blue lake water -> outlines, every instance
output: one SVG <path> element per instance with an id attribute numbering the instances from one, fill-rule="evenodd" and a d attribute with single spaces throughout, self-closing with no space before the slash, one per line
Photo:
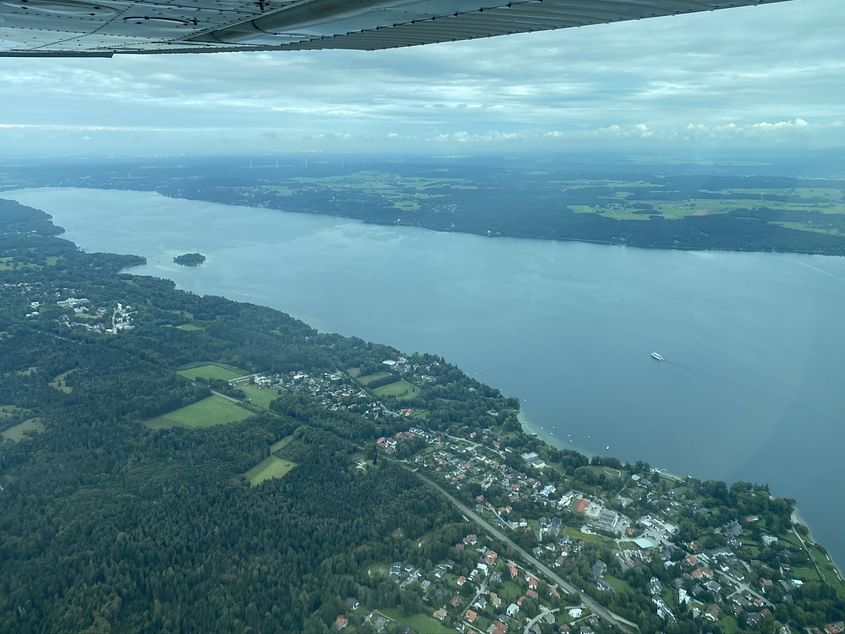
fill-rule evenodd
<path id="1" fill-rule="evenodd" d="M 1 194 L 44 210 L 84 249 L 144 255 L 149 264 L 133 271 L 173 279 L 181 289 L 276 307 L 318 328 L 391 344 L 401 349 L 440 353 L 479 379 L 522 399 L 524 413 L 538 431 L 562 443 L 631 461 L 641 459 L 674 472 L 704 478 L 768 482 L 776 495 L 795 498 L 817 537 L 841 564 L 845 561 L 845 474 L 842 467 L 845 423 L 845 258 L 797 255 L 667 251 L 515 239 L 495 239 L 410 228 L 372 226 L 345 219 L 169 199 L 154 193 L 50 188 Z M 173 255 L 198 250 L 208 257 L 199 269 L 175 266 Z M 653 350 L 665 355 L 664 363 L 649 358 Z"/>

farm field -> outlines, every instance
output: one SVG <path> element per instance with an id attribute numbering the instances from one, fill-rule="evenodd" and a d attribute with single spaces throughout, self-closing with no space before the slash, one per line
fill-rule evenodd
<path id="1" fill-rule="evenodd" d="M 42 432 L 46 429 L 43 423 L 39 418 L 32 418 L 25 421 L 0 432 L 0 436 L 14 442 L 19 442 L 28 436 L 33 434 Z"/>
<path id="2" fill-rule="evenodd" d="M 374 394 L 381 397 L 414 398 L 419 394 L 420 388 L 402 379 L 390 384 L 381 386 L 373 390 Z"/>
<path id="3" fill-rule="evenodd" d="M 229 380 L 243 376 L 248 373 L 237 368 L 216 363 L 208 363 L 185 368 L 178 370 L 178 374 L 192 380 L 197 378 Z"/>
<path id="4" fill-rule="evenodd" d="M 146 425 L 152 429 L 160 429 L 172 427 L 201 428 L 241 421 L 251 416 L 250 412 L 236 404 L 219 396 L 213 395 L 192 404 L 147 421 Z"/>
<path id="5" fill-rule="evenodd" d="M 264 388 L 251 384 L 249 385 L 241 385 L 237 386 L 247 395 L 251 403 L 263 409 L 269 409 L 271 402 L 277 398 L 278 396 L 277 390 L 272 388 Z"/>
<path id="6" fill-rule="evenodd" d="M 175 327 L 176 329 L 187 332 L 193 332 L 203 330 L 202 327 L 192 323 L 186 323 Z"/>
<path id="7" fill-rule="evenodd" d="M 391 373 L 382 371 L 367 375 L 361 376 L 357 376 L 356 380 L 363 385 L 366 386 L 374 382 L 387 377 L 391 375 L 389 374 Z"/>
<path id="8" fill-rule="evenodd" d="M 417 614 L 410 616 L 402 616 L 399 609 L 388 609 L 379 611 L 406 627 L 410 628 L 417 632 L 424 632 L 427 634 L 451 634 L 456 630 L 447 627 L 435 619 L 424 614 Z"/>
<path id="9" fill-rule="evenodd" d="M 243 475 L 249 481 L 252 486 L 256 486 L 269 479 L 284 477 L 288 473 L 298 465 L 294 462 L 272 455 L 267 458 L 253 467 Z"/>

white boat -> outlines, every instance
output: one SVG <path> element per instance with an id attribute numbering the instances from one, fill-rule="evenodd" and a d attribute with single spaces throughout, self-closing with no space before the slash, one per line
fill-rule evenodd
<path id="1" fill-rule="evenodd" d="M 654 359 L 658 361 L 663 361 L 664 357 L 660 354 L 657 352 L 652 352 L 650 356 Z"/>

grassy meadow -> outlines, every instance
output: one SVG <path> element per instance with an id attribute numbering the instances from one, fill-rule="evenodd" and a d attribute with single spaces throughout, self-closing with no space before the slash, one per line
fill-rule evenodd
<path id="1" fill-rule="evenodd" d="M 160 429 L 173 427 L 202 428 L 242 421 L 252 415 L 249 411 L 230 401 L 216 395 L 212 395 L 193 404 L 186 406 L 150 420 L 145 424 L 152 429 Z"/>

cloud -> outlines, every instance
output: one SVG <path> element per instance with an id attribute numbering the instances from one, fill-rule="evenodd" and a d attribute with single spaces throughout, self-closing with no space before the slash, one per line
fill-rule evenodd
<path id="1" fill-rule="evenodd" d="M 303 149 L 348 149 L 437 151 L 448 148 L 519 146 L 532 150 L 553 149 L 568 141 L 617 147 L 682 146 L 696 140 L 778 146 L 783 142 L 845 145 L 841 106 L 845 99 L 845 60 L 841 27 L 829 16 L 838 14 L 840 0 L 796 0 L 780 4 L 374 53 L 352 51 L 119 57 L 109 60 L 5 60 L 0 83 L 0 142 L 8 153 L 73 154 L 75 135 L 87 134 L 107 148 L 110 138 L 137 136 L 137 143 L 122 143 L 122 147 L 153 152 L 184 151 L 186 137 L 197 152 L 273 151 L 303 141 Z"/>

